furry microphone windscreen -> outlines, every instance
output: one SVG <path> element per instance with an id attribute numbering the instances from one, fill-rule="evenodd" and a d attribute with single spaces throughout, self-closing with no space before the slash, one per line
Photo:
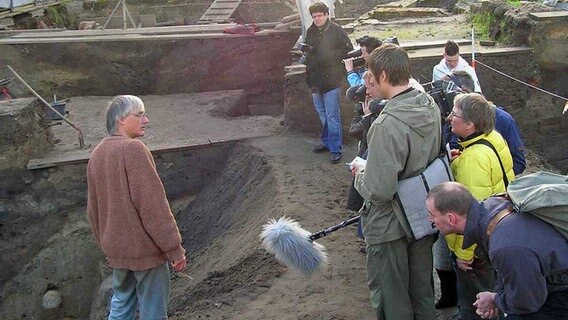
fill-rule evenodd
<path id="1" fill-rule="evenodd" d="M 273 219 L 263 226 L 263 230 L 260 236 L 264 247 L 269 252 L 275 255 L 276 259 L 283 264 L 297 270 L 306 275 L 310 275 L 327 263 L 327 256 L 324 246 L 309 240 L 310 232 L 303 230 L 297 221 L 284 217 L 282 217 L 277 220 Z"/>

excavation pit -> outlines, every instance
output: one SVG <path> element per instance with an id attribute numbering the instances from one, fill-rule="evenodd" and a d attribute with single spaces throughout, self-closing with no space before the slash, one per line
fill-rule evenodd
<path id="1" fill-rule="evenodd" d="M 290 133 L 282 136 L 282 117 L 245 115 L 231 116 L 234 110 L 246 110 L 242 90 L 223 92 L 158 96 L 142 96 L 151 123 L 142 139 L 154 153 L 157 166 L 181 232 L 189 261 L 187 272 L 193 279 L 172 275 L 172 300 L 170 306 L 170 319 L 225 318 L 252 319 L 261 318 L 276 319 L 301 307 L 304 318 L 334 317 L 349 318 L 354 305 L 359 305 L 359 319 L 371 318 L 372 312 L 366 301 L 364 258 L 358 251 L 359 245 L 354 229 L 339 233 L 335 237 L 321 241 L 339 263 L 328 267 L 308 280 L 278 264 L 275 259 L 261 248 L 259 236 L 262 225 L 272 218 L 286 216 L 299 220 L 308 230 L 317 231 L 346 218 L 344 190 L 349 187 L 351 173 L 329 163 L 327 157 L 310 152 L 317 140 Z M 79 150 L 76 132 L 65 124 L 50 127 L 57 142 L 46 156 L 32 159 L 33 169 L 13 170 L 9 185 L 25 185 L 4 203 L 7 214 L 1 216 L 2 252 L 11 252 L 2 256 L 3 263 L 12 267 L 2 270 L 2 301 L 0 305 L 0 319 L 36 318 L 41 319 L 59 319 L 70 315 L 78 319 L 103 319 L 108 311 L 109 287 L 109 271 L 86 223 L 86 164 L 88 153 L 104 135 L 104 108 L 111 97 L 71 97 L 67 106 L 69 118 L 81 125 L 87 150 Z M 40 304 L 49 286 L 55 286 L 63 301 L 58 308 L 46 310 Z M 354 146 L 347 146 L 345 153 L 355 154 Z M 321 305 L 334 296 L 331 306 Z M 345 282 L 359 284 L 355 290 Z M 303 294 L 297 297 L 298 287 Z"/>

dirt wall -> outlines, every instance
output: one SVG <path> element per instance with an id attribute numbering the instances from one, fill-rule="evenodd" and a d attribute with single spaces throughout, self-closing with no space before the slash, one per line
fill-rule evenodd
<path id="1" fill-rule="evenodd" d="M 8 320 L 25 318 L 34 319 L 59 319 L 71 315 L 78 319 L 87 319 L 93 302 L 99 293 L 99 285 L 107 272 L 102 254 L 96 246 L 86 219 L 86 163 L 32 171 L 14 168 L 0 171 L 0 189 L 4 191 L 0 196 L 0 251 L 5 253 L 0 256 L 0 318 Z M 227 154 L 235 147 L 233 143 L 196 150 L 155 155 L 158 172 L 164 184 L 168 198 L 172 204 L 178 202 L 187 204 L 188 197 L 196 194 L 223 169 Z M 61 293 L 63 302 L 59 309 L 48 311 L 41 308 L 41 298 L 50 284 L 56 286 Z M 178 208 L 175 204 L 172 209 L 175 213 L 184 207 Z"/>
<path id="2" fill-rule="evenodd" d="M 284 66 L 290 62 L 289 51 L 298 36 L 292 32 L 277 32 L 250 36 L 226 35 L 198 36 L 172 40 L 137 40 L 127 41 L 122 37 L 117 37 L 116 41 L 69 42 L 41 44 L 0 45 L 0 65 L 7 64 L 12 65 L 38 92 L 50 98 L 55 91 L 60 96 L 114 95 L 128 93 L 137 95 L 182 93 L 239 89 L 244 89 L 251 103 L 272 103 L 276 100 L 282 101 L 283 92 L 281 83 L 284 75 Z M 16 94 L 24 94 L 24 89 L 15 84 L 13 90 L 20 90 Z"/>
<path id="3" fill-rule="evenodd" d="M 0 101 L 0 172 L 13 167 L 18 168 L 23 167 L 31 157 L 43 154 L 53 145 L 53 135 L 50 129 L 45 127 L 46 123 L 49 122 L 45 108 L 40 101 L 33 98 L 27 98 L 25 99 L 16 99 L 8 101 Z M 5 192 L 8 190 L 0 191 L 0 195 Z"/>

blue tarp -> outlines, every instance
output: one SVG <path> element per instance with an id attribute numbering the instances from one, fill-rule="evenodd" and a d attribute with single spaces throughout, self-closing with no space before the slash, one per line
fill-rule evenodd
<path id="1" fill-rule="evenodd" d="M 33 0 L 0 0 L 0 8 L 3 9 L 8 9 L 13 7 L 16 8 L 16 7 L 31 4 L 33 4 L 37 1 Z"/>

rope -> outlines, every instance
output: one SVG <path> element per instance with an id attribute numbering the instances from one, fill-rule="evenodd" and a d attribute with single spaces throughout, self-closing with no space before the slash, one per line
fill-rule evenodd
<path id="1" fill-rule="evenodd" d="M 501 75 L 517 82 L 525 85 L 539 91 L 552 96 L 563 100 L 568 102 L 568 98 L 564 97 L 561 96 L 546 90 L 540 88 L 530 84 L 517 79 L 494 68 L 487 65 L 476 59 L 476 63 L 481 65 Z"/>

